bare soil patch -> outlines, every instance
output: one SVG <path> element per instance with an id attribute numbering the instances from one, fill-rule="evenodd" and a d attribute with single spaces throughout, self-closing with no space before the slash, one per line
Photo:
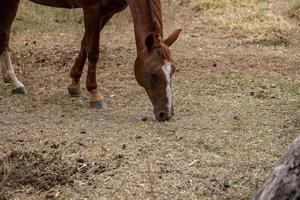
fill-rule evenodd
<path id="1" fill-rule="evenodd" d="M 19 189 L 19 190 L 23 187 L 27 187 L 29 186 L 36 190 L 43 191 L 48 191 L 53 187 L 58 185 L 62 185 L 71 184 L 75 182 L 70 178 L 78 172 L 78 168 L 74 168 L 70 167 L 59 158 L 58 155 L 50 155 L 44 156 L 35 152 L 21 152 L 13 151 L 8 155 L 1 160 L 0 167 L 1 171 L 0 171 L 2 183 L 1 184 L 1 192 L 2 196 L 1 199 L 8 199 L 11 197 L 8 193 Z"/>

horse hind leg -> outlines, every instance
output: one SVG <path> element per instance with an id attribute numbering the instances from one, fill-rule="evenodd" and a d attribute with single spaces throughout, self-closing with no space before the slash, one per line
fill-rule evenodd
<path id="1" fill-rule="evenodd" d="M 2 71 L 3 74 L 4 82 L 9 83 L 12 85 L 12 92 L 15 94 L 27 94 L 27 91 L 24 86 L 17 78 L 14 71 L 11 60 L 8 50 L 10 33 L 11 25 L 16 15 L 18 9 L 19 1 L 20 0 L 13 0 L 9 1 L 1 1 L 0 4 L 0 67 Z"/>
<path id="2" fill-rule="evenodd" d="M 87 56 L 86 49 L 86 37 L 84 34 L 84 36 L 81 43 L 81 48 L 79 53 L 72 68 L 70 72 L 70 76 L 72 80 L 72 82 L 68 87 L 69 94 L 73 97 L 78 97 L 82 96 L 82 93 L 80 83 L 80 79 L 82 75 L 82 73 L 86 60 Z"/>
<path id="3" fill-rule="evenodd" d="M 22 94 L 26 95 L 27 93 L 27 91 L 24 85 L 18 80 L 16 76 L 12 65 L 10 56 L 7 50 L 6 50 L 2 52 L 0 56 L 0 68 L 2 68 L 2 70 L 4 82 L 9 83 L 12 85 L 12 90 L 13 94 Z"/>

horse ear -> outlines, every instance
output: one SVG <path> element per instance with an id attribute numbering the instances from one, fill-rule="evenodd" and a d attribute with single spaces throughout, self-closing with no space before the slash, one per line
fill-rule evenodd
<path id="1" fill-rule="evenodd" d="M 163 43 L 164 41 L 164 45 L 165 43 L 168 47 L 172 46 L 172 44 L 178 39 L 180 32 L 181 34 L 182 29 L 178 29 L 172 33 L 168 38 L 164 39 Z"/>
<path id="2" fill-rule="evenodd" d="M 148 50 L 152 50 L 154 48 L 155 42 L 155 38 L 154 33 L 150 33 L 146 38 L 145 40 L 145 44 Z"/>

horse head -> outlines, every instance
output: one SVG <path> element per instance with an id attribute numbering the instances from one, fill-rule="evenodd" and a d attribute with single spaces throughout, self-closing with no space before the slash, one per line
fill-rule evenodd
<path id="1" fill-rule="evenodd" d="M 144 43 L 144 49 L 138 56 L 135 62 L 135 66 L 134 70 L 136 79 L 139 84 L 145 89 L 152 103 L 155 117 L 159 121 L 166 121 L 170 119 L 174 114 L 173 103 L 172 80 L 172 76 L 175 71 L 175 67 L 170 51 L 169 47 L 176 41 L 182 29 L 178 29 L 171 34 L 168 38 L 164 39 L 160 38 L 157 34 L 153 33 L 149 33 L 145 38 Z"/>

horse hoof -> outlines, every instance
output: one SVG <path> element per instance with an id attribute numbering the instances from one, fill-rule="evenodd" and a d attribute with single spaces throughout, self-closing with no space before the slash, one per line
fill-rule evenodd
<path id="1" fill-rule="evenodd" d="M 101 101 L 92 101 L 90 102 L 90 106 L 91 108 L 100 109 L 105 109 L 103 110 L 107 109 L 107 105 L 104 100 L 99 100 Z"/>
<path id="2" fill-rule="evenodd" d="M 12 93 L 15 94 L 27 95 L 27 91 L 25 87 L 23 86 L 24 87 L 20 87 L 12 90 Z"/>
<path id="3" fill-rule="evenodd" d="M 71 97 L 79 97 L 83 96 L 83 94 L 81 90 L 73 90 L 75 89 L 71 90 L 73 89 L 68 89 L 68 91 Z"/>

